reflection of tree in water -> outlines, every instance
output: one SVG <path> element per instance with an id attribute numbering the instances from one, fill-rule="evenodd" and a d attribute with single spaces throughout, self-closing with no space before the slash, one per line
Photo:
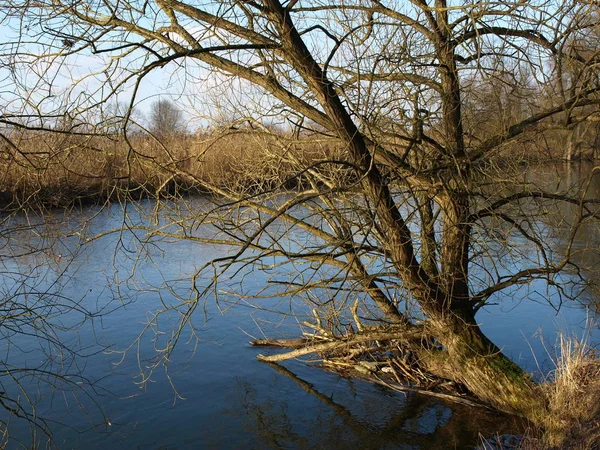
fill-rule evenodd
<path id="1" fill-rule="evenodd" d="M 105 375 L 86 370 L 88 357 L 101 353 L 106 347 L 97 340 L 92 321 L 106 314 L 100 301 L 90 302 L 85 299 L 89 286 L 83 282 L 78 282 L 76 274 L 84 261 L 77 259 L 81 253 L 77 238 L 69 237 L 71 224 L 58 214 L 47 220 L 22 214 L 0 217 L 0 449 L 10 440 L 15 443 L 21 441 L 23 447 L 53 446 L 53 426 L 58 425 L 81 432 L 90 429 L 106 431 L 108 422 L 96 397 L 108 393 L 100 382 Z M 70 414 L 74 408 L 78 413 Z"/>
<path id="2" fill-rule="evenodd" d="M 480 271 L 473 270 L 471 274 L 486 282 L 488 276 L 504 281 L 510 278 L 515 271 L 539 267 L 563 267 L 559 273 L 551 271 L 538 273 L 526 285 L 513 287 L 504 291 L 504 296 L 514 296 L 519 299 L 531 297 L 534 301 L 546 301 L 558 310 L 565 302 L 573 301 L 598 307 L 600 270 L 600 229 L 598 225 L 600 210 L 600 172 L 589 163 L 568 164 L 560 163 L 549 163 L 528 168 L 516 167 L 513 180 L 510 184 L 493 178 L 486 189 L 489 196 L 509 197 L 531 192 L 539 193 L 535 198 L 523 198 L 508 205 L 495 217 L 488 219 L 486 229 L 477 230 L 479 242 L 492 247 L 499 256 L 495 259 L 482 248 L 479 258 L 473 259 Z M 579 201 L 584 198 L 589 202 L 584 205 Z M 568 260 L 563 268 L 567 254 Z"/>
<path id="3" fill-rule="evenodd" d="M 352 399 L 353 409 L 357 406 L 355 402 L 368 402 L 362 407 L 368 414 L 360 414 L 344 406 L 340 400 L 322 393 L 310 383 L 300 378 L 285 367 L 275 364 L 269 364 L 281 374 L 287 377 L 308 393 L 331 409 L 312 416 L 306 416 L 301 426 L 293 426 L 294 414 L 288 410 L 293 406 L 281 399 L 273 401 L 258 394 L 249 382 L 241 382 L 242 408 L 234 413 L 243 418 L 257 448 L 351 448 L 359 445 L 363 449 L 407 448 L 414 449 L 455 448 L 471 448 L 479 443 L 482 436 L 490 436 L 497 432 L 518 432 L 521 427 L 514 419 L 484 410 L 478 411 L 462 405 L 452 405 L 452 409 L 438 401 L 412 394 L 407 395 L 401 405 L 391 399 L 387 404 L 374 404 L 369 396 L 358 396 Z M 371 414 L 371 408 L 386 409 L 384 420 L 381 414 Z"/>
<path id="4" fill-rule="evenodd" d="M 596 205 L 593 215 L 579 223 L 579 217 L 581 210 L 579 205 L 563 202 L 554 202 L 545 214 L 540 214 L 539 219 L 548 229 L 548 237 L 556 254 L 556 259 L 563 257 L 567 252 L 571 252 L 571 266 L 568 271 L 568 279 L 563 280 L 565 287 L 571 286 L 570 296 L 587 305 L 591 305 L 596 312 L 600 313 L 600 227 L 598 227 L 597 219 L 600 213 L 600 205 Z M 594 170 L 592 163 L 577 163 L 548 165 L 529 171 L 529 180 L 535 185 L 540 186 L 549 192 L 553 183 L 555 192 L 560 193 L 585 192 L 585 199 L 600 199 L 600 171 Z M 572 231 L 573 224 L 578 224 L 574 240 L 569 246 L 569 236 Z"/>

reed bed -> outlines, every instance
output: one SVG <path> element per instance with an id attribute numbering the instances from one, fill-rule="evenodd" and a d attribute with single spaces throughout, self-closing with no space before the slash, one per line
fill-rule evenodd
<path id="1" fill-rule="evenodd" d="M 340 143 L 330 138 L 308 137 L 294 139 L 290 136 L 247 130 L 231 129 L 208 134 L 172 135 L 160 140 L 147 136 L 138 135 L 126 139 L 116 136 L 79 136 L 67 134 L 32 132 L 13 133 L 9 141 L 0 143 L 0 205 L 1 209 L 40 207 L 63 207 L 95 201 L 118 200 L 192 192 L 208 192 L 215 188 L 256 190 L 280 186 L 291 188 L 302 182 L 301 168 L 339 156 L 343 150 Z"/>

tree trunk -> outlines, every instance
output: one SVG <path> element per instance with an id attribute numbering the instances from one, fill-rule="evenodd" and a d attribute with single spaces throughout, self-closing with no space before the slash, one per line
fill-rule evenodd
<path id="1" fill-rule="evenodd" d="M 352 163 L 359 168 L 364 192 L 373 202 L 380 234 L 385 237 L 385 248 L 405 288 L 420 305 L 427 318 L 425 335 L 432 335 L 443 348 L 442 352 L 422 349 L 423 361 L 443 372 L 443 376 L 463 383 L 476 396 L 501 410 L 509 411 L 533 419 L 544 406 L 537 395 L 535 385 L 523 371 L 500 351 L 481 331 L 475 321 L 470 302 L 468 286 L 468 272 L 470 233 L 469 199 L 465 192 L 469 177 L 468 165 L 460 165 L 456 174 L 443 180 L 444 190 L 436 198 L 444 216 L 443 236 L 441 246 L 441 274 L 437 274 L 430 260 L 429 274 L 415 255 L 410 228 L 395 202 L 391 187 L 384 179 L 364 138 L 337 94 L 335 87 L 315 60 L 296 29 L 288 10 L 284 8 L 279 0 L 266 0 L 265 11 L 278 31 L 281 42 L 281 49 L 322 107 L 330 122 L 330 129 L 346 144 Z M 436 18 L 430 15 L 428 19 L 434 23 L 436 52 L 440 67 L 441 82 L 442 124 L 447 152 L 443 156 L 454 164 L 466 157 L 461 108 L 461 90 L 455 58 L 455 43 L 450 40 L 446 0 L 436 0 Z M 310 349 L 296 350 L 295 354 L 304 354 L 329 348 L 332 344 L 323 344 Z M 432 244 L 424 250 L 432 256 L 436 247 L 435 234 L 428 233 Z M 389 317 L 395 314 L 385 311 Z"/>
<path id="2" fill-rule="evenodd" d="M 463 384 L 478 398 L 500 410 L 521 415 L 532 421 L 536 422 L 545 409 L 543 398 L 537 391 L 538 387 L 522 369 L 502 353 L 500 349 L 484 335 L 471 314 L 457 314 L 448 312 L 429 319 L 428 330 L 438 341 L 443 346 L 443 350 L 434 352 L 424 350 L 422 360 L 432 372 Z"/>

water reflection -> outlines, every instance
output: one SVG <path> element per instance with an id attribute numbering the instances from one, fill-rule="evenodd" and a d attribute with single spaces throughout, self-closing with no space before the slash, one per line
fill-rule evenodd
<path id="1" fill-rule="evenodd" d="M 562 163 L 544 165 L 528 172 L 529 181 L 547 191 L 561 193 L 582 192 L 581 198 L 597 201 L 586 206 L 565 202 L 556 202 L 552 205 L 555 209 L 539 215 L 539 220 L 547 225 L 549 229 L 548 238 L 552 240 L 551 246 L 558 257 L 562 257 L 570 251 L 572 261 L 564 272 L 572 278 L 563 275 L 558 279 L 568 287 L 572 286 L 574 293 L 570 295 L 584 304 L 589 305 L 596 313 L 600 312 L 600 227 L 598 223 L 600 216 L 600 170 L 593 170 L 593 164 L 587 162 L 566 164 Z"/>
<path id="2" fill-rule="evenodd" d="M 278 401 L 272 402 L 257 394 L 257 389 L 249 383 L 241 381 L 242 409 L 234 413 L 242 416 L 248 432 L 253 434 L 253 448 L 331 448 L 398 449 L 471 448 L 483 437 L 505 430 L 516 432 L 523 427 L 512 418 L 498 414 L 491 414 L 486 410 L 474 410 L 470 408 L 446 404 L 413 394 L 403 395 L 385 392 L 386 402 L 382 403 L 380 398 L 362 391 L 359 395 L 348 395 L 352 390 L 352 384 L 365 384 L 359 380 L 346 380 L 350 388 L 347 393 L 337 391 L 327 395 L 285 367 L 277 364 L 270 364 L 278 373 L 291 380 L 327 408 L 314 418 L 307 414 L 299 428 L 296 418 L 292 418 L 295 406 Z M 379 388 L 370 387 L 374 392 Z"/>
<path id="3" fill-rule="evenodd" d="M 526 168 L 513 168 L 515 173 L 499 173 L 502 179 L 496 180 L 493 176 L 481 194 L 491 203 L 513 197 L 511 202 L 503 205 L 495 214 L 483 219 L 480 226 L 474 229 L 474 256 L 470 268 L 472 289 L 474 293 L 484 291 L 487 286 L 508 279 L 520 271 L 562 267 L 562 271 L 557 274 L 542 271 L 528 279 L 526 284 L 505 289 L 491 299 L 490 304 L 506 304 L 507 299 L 517 299 L 544 302 L 558 311 L 565 302 L 571 304 L 575 302 L 598 309 L 600 264 L 600 173 L 589 164 L 582 163 L 573 165 L 551 164 Z M 515 200 L 516 194 L 536 192 L 534 197 Z M 563 268 L 563 260 L 568 256 L 569 260 Z M 583 205 L 582 199 L 589 201 Z"/>

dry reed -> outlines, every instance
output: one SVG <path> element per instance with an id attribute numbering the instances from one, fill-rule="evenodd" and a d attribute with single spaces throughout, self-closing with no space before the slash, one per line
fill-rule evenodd
<path id="1" fill-rule="evenodd" d="M 299 140 L 286 136 L 248 130 L 226 130 L 220 133 L 188 135 L 172 135 L 160 141 L 147 136 L 135 136 L 126 141 L 122 137 L 82 136 L 34 132 L 14 133 L 11 137 L 12 144 L 0 143 L 0 208 L 9 209 L 36 207 L 62 207 L 94 200 L 122 199 L 167 195 L 177 192 L 203 192 L 209 187 L 232 189 L 258 190 L 280 186 L 288 188 L 301 183 L 301 167 L 339 155 L 342 146 L 332 139 L 303 138 Z"/>
<path id="2" fill-rule="evenodd" d="M 600 450 L 600 360 L 597 349 L 592 348 L 585 340 L 560 336 L 558 346 L 560 352 L 552 378 L 541 387 L 548 400 L 548 410 L 539 420 L 540 428 L 527 433 L 521 445 L 521 450 L 562 449 L 585 450 Z"/>

